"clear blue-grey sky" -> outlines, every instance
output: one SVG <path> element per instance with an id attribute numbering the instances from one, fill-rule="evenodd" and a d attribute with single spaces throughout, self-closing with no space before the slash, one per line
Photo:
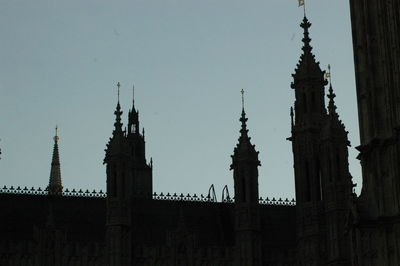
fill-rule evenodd
<path id="1" fill-rule="evenodd" d="M 290 88 L 291 76 L 301 53 L 302 29 L 298 26 L 303 16 L 303 9 L 297 6 L 297 0 L 131 0 L 127 1 L 83 0 L 60 1 L 48 0 L 1 0 L 0 5 L 0 145 L 2 152 L 0 163 L 0 185 L 46 187 L 49 176 L 55 124 L 59 125 L 61 168 L 64 188 L 105 189 L 104 148 L 113 130 L 114 114 L 117 99 L 116 82 L 121 82 L 121 103 L 124 113 L 124 123 L 132 101 L 132 85 L 135 84 L 135 103 L 140 112 L 140 121 L 146 132 L 147 158 L 154 157 L 154 191 L 161 192 L 206 193 L 210 184 L 215 184 L 218 199 L 225 183 L 233 193 L 232 173 L 229 169 L 232 154 L 239 135 L 241 103 L 240 90 L 244 88 L 249 131 L 253 143 L 260 152 L 260 194 L 264 197 L 294 197 L 294 187 L 291 145 L 286 139 L 290 134 L 289 109 L 294 100 L 294 93 Z M 307 0 L 307 16 L 313 24 L 310 31 L 315 54 L 323 69 L 331 63 L 333 84 L 337 97 L 338 111 L 348 131 L 351 143 L 349 159 L 351 172 L 360 190 L 361 172 L 354 148 L 359 142 L 350 18 L 348 1 Z"/>

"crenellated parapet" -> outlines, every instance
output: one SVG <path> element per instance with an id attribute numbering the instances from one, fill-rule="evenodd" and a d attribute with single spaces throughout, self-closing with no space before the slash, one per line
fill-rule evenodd
<path id="1" fill-rule="evenodd" d="M 49 195 L 49 192 L 48 188 L 44 189 L 40 188 L 41 187 L 36 188 L 32 187 L 30 188 L 26 187 L 22 188 L 19 186 L 15 188 L 14 186 L 8 187 L 4 186 L 3 188 L 0 188 L 0 194 L 11 194 L 30 195 L 45 196 Z M 108 195 L 107 194 L 101 190 L 99 191 L 94 190 L 92 191 L 79 189 L 79 190 L 74 189 L 70 190 L 68 189 L 64 189 L 66 190 L 61 190 L 55 194 L 58 196 L 73 197 L 85 197 L 100 198 L 104 198 Z M 52 196 L 53 194 L 50 193 Z"/>
<path id="2" fill-rule="evenodd" d="M 223 198 L 220 202 L 210 195 L 205 196 L 202 194 L 198 195 L 193 193 L 193 195 L 180 193 L 160 193 L 154 192 L 152 196 L 152 200 L 178 201 L 199 202 L 222 203 L 234 203 L 234 197 L 227 197 Z M 3 186 L 0 190 L 0 194 L 34 195 L 35 196 L 45 196 L 49 195 L 47 187 L 46 189 L 31 187 L 32 188 L 18 186 L 18 187 L 10 186 L 12 187 Z M 100 198 L 107 198 L 107 193 L 100 190 L 99 191 L 93 190 L 91 191 L 87 189 L 85 190 L 79 189 L 65 189 L 56 195 L 67 197 L 77 197 Z M 276 199 L 275 197 L 271 198 L 267 197 L 265 198 L 259 197 L 259 204 L 265 205 L 286 206 L 295 206 L 296 204 L 295 199 L 281 199 L 283 198 Z"/>
<path id="3" fill-rule="evenodd" d="M 179 194 L 175 193 L 174 194 L 166 193 L 167 194 L 162 193 L 158 194 L 155 191 L 153 194 L 153 200 L 160 200 L 179 201 L 183 201 L 202 202 L 217 202 L 214 198 L 209 195 L 205 196 L 201 193 L 198 197 L 196 194 L 190 195 L 191 194 L 184 195 L 183 193 Z"/>
<path id="4" fill-rule="evenodd" d="M 282 206 L 295 206 L 296 204 L 295 198 L 290 200 L 287 198 L 283 200 L 282 198 L 276 199 L 275 198 L 269 199 L 268 197 L 264 199 L 261 196 L 259 199 L 259 204 L 267 205 Z"/>

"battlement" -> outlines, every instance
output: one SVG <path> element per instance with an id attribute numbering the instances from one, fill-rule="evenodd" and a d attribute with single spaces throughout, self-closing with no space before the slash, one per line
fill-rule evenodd
<path id="1" fill-rule="evenodd" d="M 174 194 L 166 193 L 167 194 L 162 193 L 158 194 L 155 191 L 152 196 L 152 200 L 179 201 L 202 202 L 218 203 L 218 201 L 215 196 L 208 194 L 207 196 L 194 194 L 193 195 L 187 194 L 188 195 L 173 193 Z M 15 188 L 13 186 L 9 187 L 4 186 L 3 188 L 0 188 L 0 194 L 10 194 L 25 195 L 48 196 L 49 194 L 48 189 L 36 188 L 32 187 L 30 189 L 26 187 L 22 188 L 19 186 Z M 107 198 L 107 193 L 102 191 L 103 190 L 98 191 L 94 190 L 92 191 L 79 189 L 79 190 L 74 189 L 70 190 L 66 189 L 55 194 L 56 196 L 73 197 L 103 198 Z M 271 198 L 273 199 L 259 197 L 259 204 L 265 205 L 284 206 L 295 206 L 296 202 L 294 199 L 290 200 L 288 198 L 284 199 L 278 198 L 280 199 Z M 221 203 L 234 203 L 234 197 L 227 196 L 222 198 Z"/>
<path id="2" fill-rule="evenodd" d="M 41 187 L 36 188 L 32 187 L 30 189 L 26 187 L 22 188 L 19 186 L 16 188 L 12 187 L 14 186 L 8 187 L 4 186 L 3 188 L 0 188 L 0 194 L 11 194 L 28 195 L 47 196 L 49 193 L 47 188 L 45 189 L 39 188 Z M 77 190 L 73 189 L 72 190 L 66 189 L 56 193 L 57 196 L 76 197 L 83 197 L 100 198 L 104 198 L 108 195 L 107 194 L 101 190 L 99 191 L 94 190 L 91 192 L 88 190 L 84 191 L 81 189 Z"/>

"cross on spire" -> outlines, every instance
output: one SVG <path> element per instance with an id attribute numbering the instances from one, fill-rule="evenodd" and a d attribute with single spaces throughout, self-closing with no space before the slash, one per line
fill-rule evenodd
<path id="1" fill-rule="evenodd" d="M 244 110 L 244 92 L 245 92 L 243 88 L 241 90 L 242 97 L 241 95 L 242 99 L 242 110 Z"/>
<path id="2" fill-rule="evenodd" d="M 58 133 L 58 127 L 56 124 L 55 131 L 54 141 L 58 142 L 57 141 L 59 140 Z"/>
<path id="3" fill-rule="evenodd" d="M 120 86 L 121 86 L 120 82 L 117 83 L 118 97 L 118 101 L 119 103 L 120 90 Z"/>

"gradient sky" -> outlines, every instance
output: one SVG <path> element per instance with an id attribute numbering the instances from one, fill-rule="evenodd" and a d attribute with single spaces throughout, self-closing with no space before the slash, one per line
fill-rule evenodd
<path id="1" fill-rule="evenodd" d="M 290 142 L 285 140 L 290 134 L 289 109 L 294 100 L 294 92 L 290 88 L 291 76 L 301 53 L 302 28 L 298 27 L 304 13 L 295 0 L 131 0 L 127 1 L 83 0 L 60 1 L 48 0 L 1 0 L 0 6 L 0 145 L 2 152 L 0 163 L 0 185 L 47 187 L 49 175 L 55 125 L 59 125 L 61 170 L 64 188 L 105 189 L 105 167 L 102 163 L 106 144 L 112 133 L 117 96 L 116 83 L 121 82 L 121 103 L 124 113 L 124 124 L 132 101 L 132 85 L 135 84 L 135 103 L 140 112 L 140 121 L 146 132 L 147 158 L 154 158 L 154 191 L 161 192 L 207 193 L 209 186 L 214 183 L 219 200 L 224 184 L 233 194 L 233 178 L 229 167 L 233 150 L 239 136 L 241 103 L 240 89 L 245 88 L 245 107 L 248 118 L 249 135 L 259 151 L 262 165 L 259 169 L 260 196 L 294 198 L 293 161 Z M 349 6 L 348 1 L 307 0 L 307 15 L 313 25 L 310 29 L 314 54 L 324 70 L 331 63 L 333 83 L 339 114 L 346 126 L 352 146 L 349 155 L 350 169 L 359 192 L 361 184 L 361 172 L 355 148 L 359 142 L 355 84 Z"/>

